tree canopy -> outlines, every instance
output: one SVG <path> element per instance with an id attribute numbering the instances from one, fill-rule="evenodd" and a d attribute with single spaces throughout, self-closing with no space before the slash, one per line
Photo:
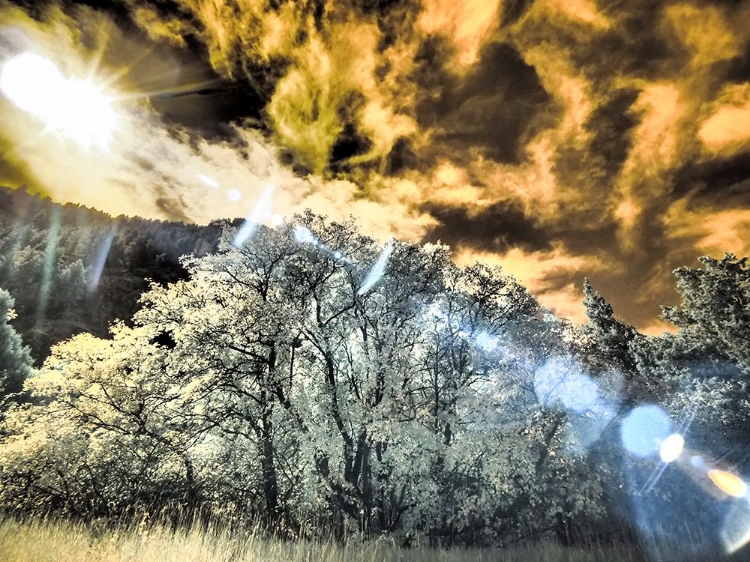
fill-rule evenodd
<path id="1" fill-rule="evenodd" d="M 750 294 L 746 257 L 701 258 L 702 269 L 682 268 L 675 272 L 682 305 L 663 311 L 677 331 L 648 337 L 618 319 L 608 302 L 586 281 L 582 289 L 589 322 L 581 327 L 556 318 L 499 267 L 479 264 L 458 268 L 447 246 L 373 240 L 349 222 L 334 222 L 308 211 L 277 227 L 226 221 L 209 226 L 223 236 L 211 246 L 205 232 L 183 245 L 189 251 L 177 262 L 175 241 L 163 245 L 126 221 L 116 226 L 88 218 L 85 227 L 72 228 L 65 208 L 56 208 L 51 228 L 37 230 L 37 222 L 8 226 L 0 233 L 2 277 L 25 296 L 16 320 L 11 294 L 0 290 L 0 381 L 5 402 L 0 429 L 0 507 L 24 513 L 65 513 L 84 518 L 124 516 L 139 509 L 232 515 L 262 520 L 277 531 L 303 537 L 316 532 L 390 534 L 408 543 L 415 536 L 435 543 L 496 544 L 547 533 L 570 542 L 586 528 L 613 535 L 622 517 L 642 529 L 678 518 L 673 507 L 705 502 L 705 490 L 725 499 L 700 471 L 726 469 L 741 473 L 747 457 Z M 37 347 L 45 363 L 35 370 L 23 341 L 45 326 L 51 348 Z M 691 452 L 664 462 L 663 443 L 690 439 Z M 689 523 L 701 529 L 717 523 L 709 509 Z M 78 323 L 75 330 L 54 328 L 61 317 Z M 646 518 L 627 513 L 635 497 Z M 181 232 L 158 224 L 152 234 Z M 110 296 L 122 304 L 107 307 Z"/>

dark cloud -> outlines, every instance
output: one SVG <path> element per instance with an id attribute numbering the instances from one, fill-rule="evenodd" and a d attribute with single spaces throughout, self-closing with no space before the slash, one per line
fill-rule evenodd
<path id="1" fill-rule="evenodd" d="M 188 206 L 185 203 L 181 198 L 166 193 L 156 197 L 155 202 L 157 208 L 161 210 L 168 219 L 168 220 L 188 223 L 191 222 L 190 218 L 186 212 Z"/>
<path id="2" fill-rule="evenodd" d="M 31 170 L 27 168 L 24 168 L 4 158 L 0 158 L 0 181 L 4 185 L 12 185 L 16 186 L 22 184 L 29 177 Z"/>
<path id="3" fill-rule="evenodd" d="M 698 163 L 689 162 L 675 174 L 673 195 L 675 199 L 685 197 L 689 199 L 689 208 L 698 206 L 705 208 L 718 209 L 730 207 L 750 208 L 750 151 L 740 153 L 728 158 L 724 158 Z"/>
<path id="4" fill-rule="evenodd" d="M 332 147 L 329 161 L 331 170 L 335 173 L 342 173 L 352 170 L 348 164 L 349 160 L 353 157 L 367 154 L 372 148 L 373 143 L 369 138 L 358 131 L 355 123 L 349 121 L 344 127 Z"/>
<path id="5" fill-rule="evenodd" d="M 258 123 L 261 119 L 261 111 L 265 103 L 254 91 L 234 83 L 214 77 L 209 78 L 213 86 L 183 92 L 158 94 L 149 97 L 151 104 L 166 123 L 187 127 L 197 132 L 202 136 L 224 138 L 232 135 L 231 123 L 240 123 L 248 119 Z"/>
<path id="6" fill-rule="evenodd" d="M 401 137 L 394 143 L 393 147 L 387 157 L 384 173 L 390 176 L 397 176 L 402 173 L 409 170 L 418 169 L 419 164 L 419 160 L 415 151 L 412 140 L 407 137 Z"/>
<path id="7" fill-rule="evenodd" d="M 628 155 L 632 142 L 632 129 L 638 124 L 638 116 L 630 111 L 640 92 L 634 89 L 624 89 L 614 93 L 611 97 L 593 110 L 583 127 L 589 140 L 582 145 L 571 144 L 559 146 L 555 160 L 555 174 L 564 185 L 577 187 L 587 185 L 586 196 L 590 205 L 582 205 L 582 209 L 602 216 L 595 208 L 597 203 L 599 207 L 611 193 L 615 182 Z"/>
<path id="8" fill-rule="evenodd" d="M 211 202 L 193 179 L 203 171 L 219 178 L 228 159 L 234 166 L 221 185 L 244 186 L 244 173 L 251 170 L 253 187 L 274 175 L 301 187 L 288 190 L 295 205 L 308 195 L 324 207 L 345 208 L 354 200 L 363 202 L 375 218 L 415 216 L 414 238 L 438 239 L 479 254 L 533 260 L 545 267 L 533 280 L 536 289 L 570 295 L 586 274 L 628 322 L 648 323 L 673 296 L 671 269 L 689 262 L 704 248 L 729 241 L 746 249 L 743 209 L 750 209 L 750 143 L 740 126 L 750 117 L 750 7 L 741 1 L 563 0 L 457 0 L 450 2 L 403 0 L 338 0 L 205 2 L 201 0 L 117 0 L 105 9 L 115 28 L 103 55 L 102 67 L 122 72 L 116 87 L 148 100 L 158 115 L 158 143 L 168 143 L 175 160 L 190 159 L 201 171 L 182 172 L 180 165 L 134 148 L 122 157 L 149 182 L 147 207 L 180 221 L 203 214 L 190 207 L 191 201 Z M 100 10 L 98 1 L 15 1 L 42 23 L 48 6 L 61 5 L 92 50 L 100 39 L 89 8 Z M 34 173 L 21 160 L 0 164 L 0 175 L 14 179 Z M 732 236 L 713 236 L 731 210 Z M 250 155 L 238 139 L 251 139 L 256 152 Z M 193 193 L 182 197 L 176 182 Z M 108 177 L 108 167 L 102 166 L 98 177 Z"/>
<path id="9" fill-rule="evenodd" d="M 355 5 L 367 16 L 374 17 L 377 25 L 382 35 L 379 42 L 378 49 L 382 52 L 396 44 L 406 34 L 413 33 L 415 23 L 418 13 L 414 8 L 414 0 L 355 0 Z"/>
<path id="10" fill-rule="evenodd" d="M 424 204 L 424 209 L 441 223 L 426 234 L 425 241 L 430 242 L 442 241 L 455 248 L 461 246 L 483 251 L 504 252 L 513 247 L 521 247 L 530 251 L 547 250 L 551 249 L 550 241 L 545 232 L 536 225 L 533 220 L 525 215 L 522 208 L 512 201 L 499 201 L 488 207 L 474 211 L 465 208 L 444 206 L 431 203 Z"/>
<path id="11" fill-rule="evenodd" d="M 555 229 L 548 229 L 548 234 L 551 239 L 561 241 L 572 255 L 602 254 L 612 250 L 617 244 L 618 225 L 613 221 L 608 220 L 605 224 L 598 226 L 587 226 L 582 222 L 578 224 L 572 223 L 556 225 Z"/>
<path id="12" fill-rule="evenodd" d="M 613 80 L 624 75 L 647 79 L 663 78 L 683 73 L 689 61 L 689 52 L 663 24 L 663 13 L 666 3 L 647 0 L 636 0 L 625 3 L 618 0 L 602 0 L 597 4 L 603 15 L 616 22 L 607 32 L 594 34 L 572 51 L 575 62 L 591 78 L 603 86 L 610 84 Z"/>
<path id="13" fill-rule="evenodd" d="M 629 88 L 615 92 L 610 99 L 595 109 L 585 124 L 584 129 L 591 134 L 591 140 L 587 147 L 588 152 L 594 156 L 600 158 L 607 168 L 606 172 L 608 176 L 612 177 L 619 173 L 627 157 L 632 143 L 631 130 L 638 122 L 638 118 L 632 111 L 632 107 L 639 94 L 637 90 Z"/>
<path id="14" fill-rule="evenodd" d="M 530 7 L 534 0 L 504 0 L 502 8 L 502 13 L 500 23 L 501 26 L 507 26 L 512 24 L 519 20 Z"/>
<path id="15" fill-rule="evenodd" d="M 418 109 L 421 125 L 439 129 L 436 139 L 443 142 L 449 150 L 467 150 L 476 149 L 492 160 L 504 163 L 518 163 L 522 157 L 522 148 L 539 115 L 550 104 L 550 97 L 542 86 L 533 67 L 525 63 L 520 54 L 512 45 L 500 42 L 492 42 L 483 48 L 478 62 L 462 82 L 440 80 L 440 94 L 435 98 L 424 98 Z M 436 76 L 431 76 L 429 80 L 434 81 Z M 436 88 L 427 86 L 428 91 Z"/>
<path id="16" fill-rule="evenodd" d="M 432 35 L 422 42 L 414 59 L 415 67 L 408 78 L 416 84 L 419 100 L 416 109 L 417 120 L 424 125 L 434 125 L 448 112 L 449 106 L 443 92 L 459 89 L 459 80 L 448 69 L 449 62 L 455 54 L 455 50 L 448 40 L 439 36 Z"/>
<path id="17" fill-rule="evenodd" d="M 750 47 L 747 47 L 744 52 L 728 61 L 727 68 L 724 77 L 726 81 L 731 83 L 740 84 L 750 81 Z"/>

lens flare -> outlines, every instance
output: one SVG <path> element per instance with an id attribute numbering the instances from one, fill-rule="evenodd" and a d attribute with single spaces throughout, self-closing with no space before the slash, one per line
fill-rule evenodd
<path id="1" fill-rule="evenodd" d="M 89 80 L 67 79 L 53 62 L 43 57 L 30 53 L 23 53 L 5 62 L 0 75 L 0 89 L 15 105 L 39 119 L 50 129 L 76 141 L 79 145 L 88 150 L 92 144 L 102 149 L 106 149 L 120 119 L 112 106 L 112 99 L 105 95 L 102 88 L 95 85 Z"/>
<path id="2" fill-rule="evenodd" d="M 234 242 L 235 247 L 240 247 L 253 237 L 257 229 L 262 217 L 272 205 L 272 199 L 274 190 L 274 186 L 269 184 L 262 191 L 250 213 L 237 233 Z"/>
<path id="3" fill-rule="evenodd" d="M 220 184 L 215 180 L 209 176 L 208 176 L 204 174 L 198 174 L 198 178 L 206 185 L 212 188 L 219 188 Z"/>
<path id="4" fill-rule="evenodd" d="M 394 248 L 393 241 L 389 240 L 384 246 L 378 258 L 369 271 L 367 276 L 359 288 L 357 294 L 362 295 L 366 293 L 375 286 L 382 277 L 385 271 Z"/>
<path id="5" fill-rule="evenodd" d="M 534 374 L 534 389 L 538 399 L 543 406 L 552 407 L 561 404 L 564 408 L 579 413 L 583 413 L 590 409 L 598 402 L 600 397 L 598 385 L 590 377 L 579 371 L 580 367 L 574 364 L 570 364 L 562 358 L 557 357 L 551 359 Z"/>
<path id="6" fill-rule="evenodd" d="M 492 352 L 496 350 L 498 346 L 497 338 L 495 338 L 490 335 L 485 331 L 481 331 L 475 338 L 477 345 L 482 349 L 487 352 Z"/>
<path id="7" fill-rule="evenodd" d="M 682 435 L 676 433 L 669 436 L 660 444 L 659 452 L 661 460 L 665 463 L 671 463 L 681 456 L 684 446 L 684 439 Z"/>
<path id="8" fill-rule="evenodd" d="M 307 227 L 300 225 L 294 227 L 293 232 L 294 238 L 298 243 L 303 244 L 311 244 L 315 242 L 315 238 L 311 231 Z"/>
<path id="9" fill-rule="evenodd" d="M 667 414 L 659 407 L 653 404 L 636 407 L 625 419 L 621 427 L 621 436 L 624 447 L 632 454 L 641 457 L 646 457 L 658 452 L 662 443 L 672 434 L 672 424 Z"/>
<path id="10" fill-rule="evenodd" d="M 712 469 L 708 471 L 708 476 L 715 485 L 722 491 L 728 495 L 735 497 L 744 497 L 747 492 L 747 486 L 742 479 L 737 476 L 722 470 L 716 469 Z"/>

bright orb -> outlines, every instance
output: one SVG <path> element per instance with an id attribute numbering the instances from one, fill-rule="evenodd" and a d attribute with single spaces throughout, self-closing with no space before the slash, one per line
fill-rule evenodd
<path id="1" fill-rule="evenodd" d="M 311 231 L 307 227 L 300 225 L 294 227 L 293 232 L 294 237 L 297 242 L 302 244 L 309 243 L 315 243 L 316 241 Z"/>
<path id="2" fill-rule="evenodd" d="M 475 339 L 478 346 L 482 349 L 487 352 L 493 352 L 498 346 L 497 340 L 484 331 L 482 331 L 477 335 Z"/>
<path id="3" fill-rule="evenodd" d="M 660 446 L 670 435 L 672 430 L 671 421 L 665 412 L 659 407 L 655 405 L 642 405 L 631 411 L 621 425 L 621 436 L 624 447 L 632 454 L 641 457 L 646 457 L 656 453 L 660 450 Z"/>
<path id="4" fill-rule="evenodd" d="M 716 469 L 712 469 L 708 471 L 708 475 L 711 480 L 720 490 L 729 495 L 735 497 L 742 497 L 746 495 L 747 491 L 747 486 L 742 479 L 737 476 L 722 470 Z"/>
<path id="5" fill-rule="evenodd" d="M 659 452 L 661 460 L 665 463 L 670 463 L 676 460 L 681 454 L 684 448 L 684 439 L 682 435 L 675 433 L 666 438 L 660 445 Z"/>
<path id="6" fill-rule="evenodd" d="M 578 371 L 576 366 L 568 365 L 564 359 L 558 357 L 554 357 L 538 370 L 534 376 L 534 389 L 541 404 L 548 407 L 552 407 L 559 403 L 565 408 L 579 413 L 583 413 L 591 409 L 598 403 L 600 398 L 598 385 L 593 380 L 583 373 Z"/>
<path id="7" fill-rule="evenodd" d="M 0 76 L 0 88 L 4 94 L 20 108 L 44 122 L 51 130 L 59 132 L 75 141 L 87 150 L 93 144 L 105 150 L 119 121 L 119 119 L 111 104 L 111 99 L 104 94 L 102 88 L 94 85 L 88 80 L 66 79 L 54 63 L 48 59 L 31 53 L 23 53 L 7 61 L 3 66 Z"/>
<path id="8" fill-rule="evenodd" d="M 235 202 L 240 200 L 242 196 L 241 192 L 237 189 L 232 188 L 228 191 L 227 195 L 230 200 L 235 201 Z"/>

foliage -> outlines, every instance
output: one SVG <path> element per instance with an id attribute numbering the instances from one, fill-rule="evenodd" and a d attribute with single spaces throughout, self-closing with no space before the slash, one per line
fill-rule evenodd
<path id="1" fill-rule="evenodd" d="M 131 517 L 140 510 L 254 519 L 286 536 L 388 536 L 405 544 L 501 544 L 536 536 L 554 536 L 567 543 L 596 528 L 603 537 L 619 534 L 621 505 L 648 494 L 649 510 L 659 514 L 678 504 L 691 512 L 684 475 L 671 466 L 655 471 L 659 452 L 643 458 L 626 450 L 621 433 L 623 422 L 638 405 L 656 404 L 704 461 L 742 468 L 750 411 L 748 398 L 750 294 L 746 257 L 700 258 L 704 268 L 676 270 L 682 305 L 663 312 L 679 331 L 650 338 L 616 318 L 613 308 L 585 281 L 583 291 L 589 323 L 581 327 L 556 319 L 499 268 L 478 264 L 457 268 L 446 246 L 374 241 L 349 222 L 332 222 L 308 212 L 277 228 L 223 221 L 204 227 L 117 218 L 0 191 L 21 220 L 0 216 L 0 280 L 10 291 L 0 291 L 0 360 L 3 396 L 18 396 L 26 379 L 24 399 L 8 405 L 0 425 L 0 507 L 21 514 L 58 513 L 79 519 Z M 16 329 L 46 362 L 36 371 Z"/>
<path id="2" fill-rule="evenodd" d="M 76 205 L 57 205 L 48 200 L 30 196 L 23 190 L 0 189 L 0 285 L 14 297 L 19 318 L 16 327 L 31 350 L 32 356 L 39 365 L 49 353 L 51 346 L 81 332 L 90 332 L 102 337 L 107 337 L 109 324 L 117 319 L 129 320 L 137 309 L 138 297 L 149 287 L 149 279 L 161 283 L 172 282 L 187 275 L 178 260 L 183 253 L 201 255 L 214 250 L 222 227 L 220 221 L 207 226 L 121 217 L 116 218 Z"/>
<path id="3" fill-rule="evenodd" d="M 675 308 L 664 308 L 664 318 L 679 327 L 686 336 L 710 344 L 718 351 L 741 367 L 743 378 L 750 378 L 750 268 L 747 257 L 740 259 L 732 254 L 727 254 L 720 260 L 705 256 L 700 259 L 704 269 L 681 268 L 675 271 L 677 278 L 677 288 L 683 300 L 682 306 Z"/>
<path id="4" fill-rule="evenodd" d="M 0 410 L 4 407 L 5 402 L 22 391 L 25 379 L 29 376 L 31 369 L 31 359 L 28 348 L 23 345 L 21 338 L 9 322 L 15 319 L 16 314 L 13 308 L 14 302 L 8 291 L 0 289 Z"/>
<path id="5" fill-rule="evenodd" d="M 489 543 L 545 530 L 583 511 L 595 514 L 601 490 L 586 472 L 582 455 L 565 451 L 566 413 L 540 403 L 534 392 L 534 369 L 565 349 L 557 323 L 537 320 L 538 305 L 522 287 L 496 269 L 477 264 L 461 270 L 451 263 L 447 247 L 390 242 L 388 265 L 376 285 L 364 283 L 383 250 L 349 223 L 330 223 L 309 213 L 276 230 L 260 227 L 250 243 L 238 248 L 226 241 L 218 254 L 182 260 L 191 276 L 167 286 L 153 284 L 134 319 L 135 327 L 116 325 L 110 341 L 83 334 L 55 347 L 39 375 L 28 383 L 34 402 L 12 410 L 4 430 L 2 503 L 24 510 L 108 516 L 138 505 L 163 506 L 176 501 L 188 506 L 240 510 L 298 535 L 312 532 L 311 525 L 341 534 L 351 531 L 425 537 L 435 542 Z M 519 336 L 531 329 L 548 343 L 531 347 Z"/>

